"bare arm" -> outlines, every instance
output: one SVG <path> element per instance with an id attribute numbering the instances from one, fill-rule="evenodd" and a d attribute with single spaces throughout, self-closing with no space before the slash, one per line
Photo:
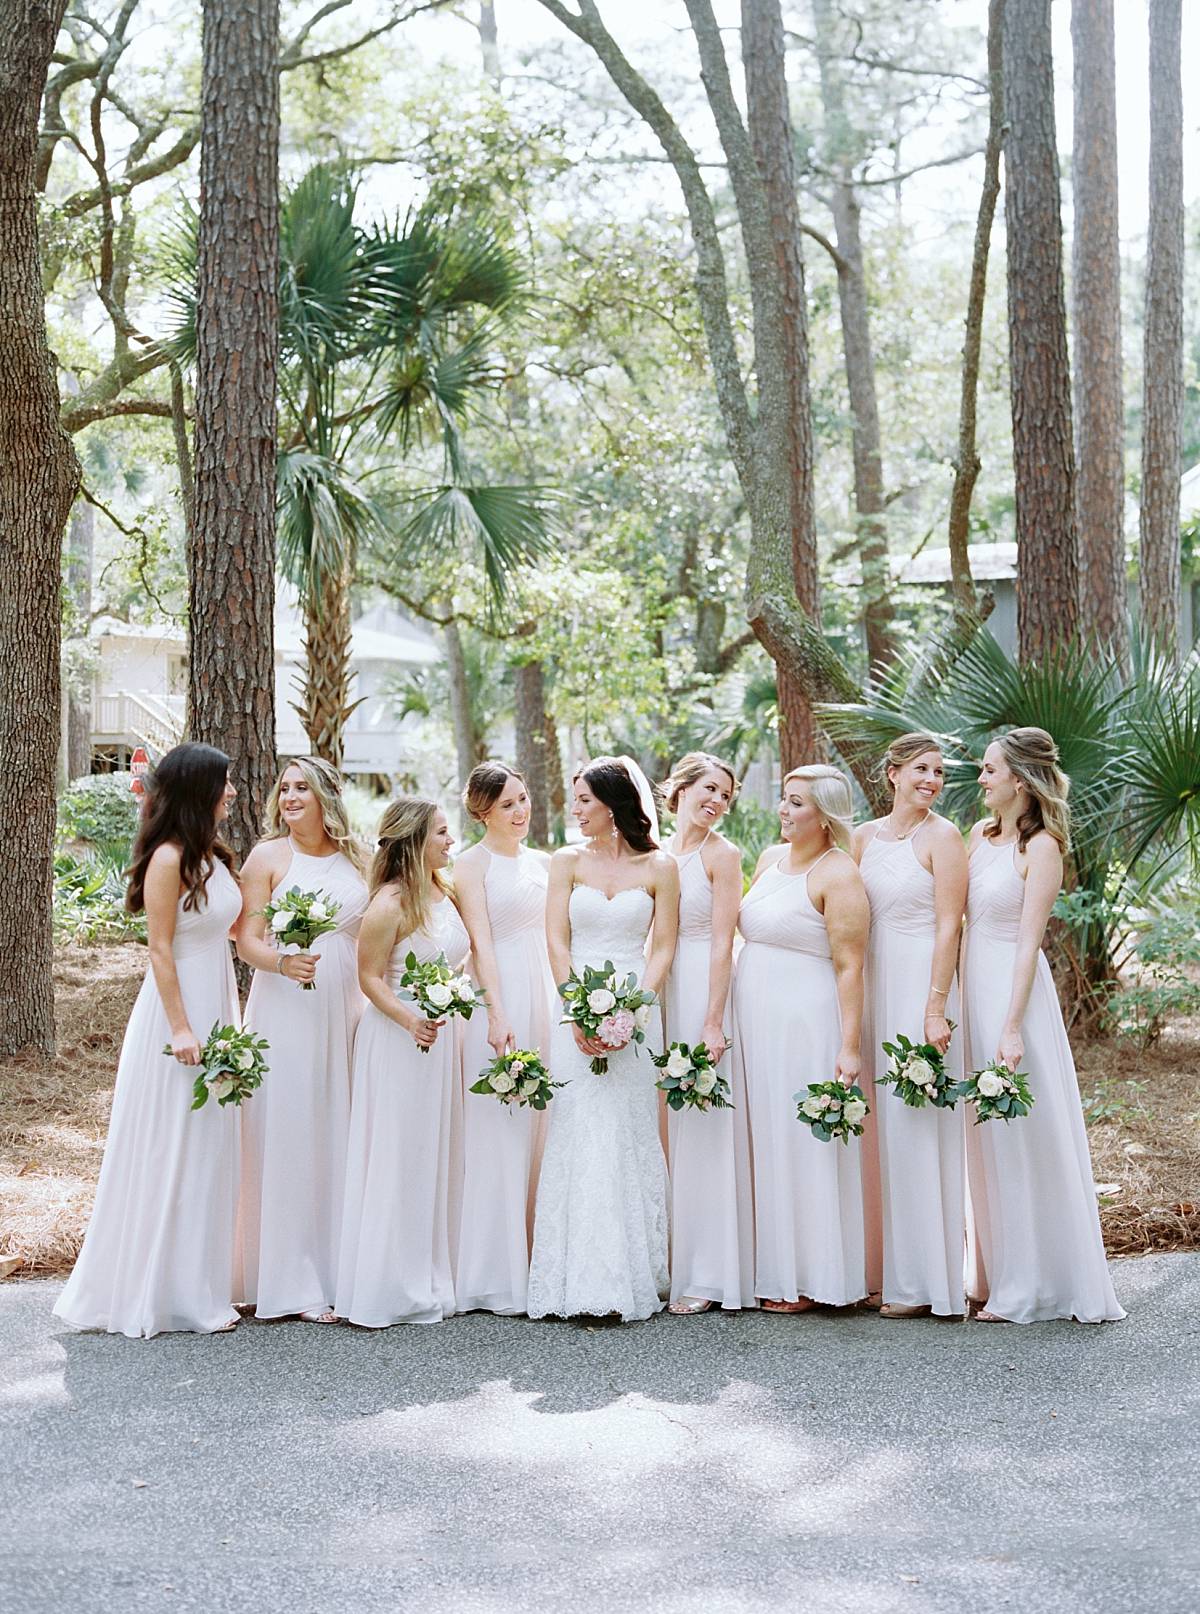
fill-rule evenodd
<path id="1" fill-rule="evenodd" d="M 173 951 L 178 904 L 182 889 L 179 848 L 163 843 L 153 854 L 145 878 L 144 893 L 149 955 L 155 982 L 170 1027 L 173 1056 L 184 1065 L 193 1066 L 200 1064 L 201 1048 L 189 1021 L 182 997 Z"/>
<path id="2" fill-rule="evenodd" d="M 870 911 L 865 889 L 857 868 L 849 857 L 834 857 L 828 873 L 821 871 L 821 904 L 830 945 L 842 1024 L 842 1041 L 834 1075 L 840 1081 L 856 1083 L 861 1076 L 861 1036 L 864 994 L 863 973 L 870 923 Z"/>
<path id="3" fill-rule="evenodd" d="M 967 853 L 961 836 L 951 823 L 940 821 L 932 838 L 931 853 L 934 884 L 935 938 L 928 995 L 924 1019 L 924 1037 L 944 1054 L 949 1046 L 952 1034 L 946 1016 L 948 995 L 957 964 L 967 893 Z"/>
<path id="4" fill-rule="evenodd" d="M 389 962 L 397 940 L 399 917 L 399 903 L 395 893 L 384 888 L 372 899 L 361 922 L 357 947 L 359 985 L 367 999 L 376 1009 L 412 1035 L 418 1046 L 431 1047 L 436 1040 L 438 1029 L 445 1021 L 430 1022 L 396 997 L 387 978 Z"/>
<path id="5" fill-rule="evenodd" d="M 475 973 L 487 996 L 488 1042 L 497 1055 L 516 1045 L 515 1037 L 503 1005 L 500 979 L 485 891 L 488 851 L 474 848 L 456 861 L 454 875 L 455 891 L 459 909 L 470 938 Z"/>
<path id="6" fill-rule="evenodd" d="M 733 945 L 742 893 L 741 861 L 737 849 L 728 843 L 717 842 L 712 855 L 712 924 L 709 971 L 709 995 L 702 1037 L 714 1061 L 720 1058 L 726 1045 L 723 1021 L 731 978 Z"/>
<path id="7" fill-rule="evenodd" d="M 554 853 L 551 859 L 547 895 L 546 918 L 546 931 L 549 959 L 555 984 L 561 984 L 567 980 L 571 971 L 569 902 L 573 886 L 576 854 L 571 848 L 564 848 Z"/>
<path id="8" fill-rule="evenodd" d="M 680 889 L 678 867 L 674 858 L 667 853 L 656 853 L 652 861 L 654 876 L 653 894 L 654 913 L 643 983 L 643 989 L 660 996 L 673 961 L 678 935 Z"/>
<path id="9" fill-rule="evenodd" d="M 1042 941 L 1052 908 L 1061 887 L 1063 867 L 1062 854 L 1054 838 L 1044 831 L 1034 835 L 1026 851 L 1025 890 L 1014 965 L 1009 1006 L 997 1051 L 997 1059 L 1015 1071 L 1024 1056 L 1022 1026 L 1032 987 Z"/>
<path id="10" fill-rule="evenodd" d="M 287 841 L 281 839 L 260 842 L 255 846 L 242 869 L 243 908 L 235 930 L 237 952 L 242 961 L 257 970 L 285 975 L 290 980 L 300 983 L 314 980 L 318 961 L 316 955 L 301 956 L 281 953 L 266 937 L 266 922 L 262 911 L 271 898 L 274 887 L 285 871 L 291 853 Z"/>

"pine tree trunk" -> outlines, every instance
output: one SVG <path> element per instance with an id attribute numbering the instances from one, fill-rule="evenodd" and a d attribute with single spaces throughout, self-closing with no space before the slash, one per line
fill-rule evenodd
<path id="1" fill-rule="evenodd" d="M 821 618 L 813 478 L 813 449 L 809 387 L 806 294 L 798 212 L 782 18 L 778 0 L 742 0 L 742 53 L 746 84 L 748 130 L 765 191 L 782 307 L 782 342 L 787 404 L 786 436 L 788 504 L 793 579 L 800 608 L 817 623 Z M 806 689 L 786 667 L 776 669 L 781 719 L 780 746 L 783 771 L 813 759 L 817 749 L 817 729 Z"/>
<path id="2" fill-rule="evenodd" d="M 1074 452 L 1063 272 L 1059 174 L 1055 128 L 1050 0 L 1007 0 L 1004 19 L 1005 177 L 1010 368 L 1018 555 L 1017 597 L 1019 654 L 1024 662 L 1040 658 L 1070 636 L 1077 626 L 1079 602 L 1078 548 L 1074 498 Z"/>
<path id="3" fill-rule="evenodd" d="M 826 136 L 826 162 L 836 173 L 831 201 L 838 255 L 837 270 L 845 372 L 851 417 L 857 542 L 861 571 L 862 615 L 868 658 L 871 665 L 893 661 L 897 647 L 893 631 L 890 574 L 883 482 L 881 436 L 869 308 L 861 234 L 861 208 L 853 181 L 853 159 L 833 17 L 828 0 L 814 0 L 813 8 Z"/>
<path id="4" fill-rule="evenodd" d="M 1128 664 L 1129 645 L 1124 528 L 1124 414 L 1122 374 L 1115 63 L 1113 0 L 1073 0 L 1074 142 L 1073 162 L 1074 220 L 1073 266 L 1076 501 L 1081 570 L 1081 626 Z"/>
<path id="5" fill-rule="evenodd" d="M 0 9 L 0 758 L 0 888 L 4 893 L 4 921 L 0 928 L 0 1055 L 31 1045 L 53 1053 L 52 863 L 55 822 L 55 786 L 60 738 L 60 582 L 63 533 L 81 475 L 74 448 L 59 424 L 59 400 L 53 360 L 47 346 L 35 200 L 35 159 L 40 108 L 48 66 L 65 9 L 65 0 L 11 0 Z"/>
<path id="6" fill-rule="evenodd" d="M 544 847 L 550 840 L 550 802 L 547 748 L 547 731 L 548 719 L 545 702 L 544 668 L 540 660 L 518 664 L 515 670 L 515 699 L 516 766 L 524 776 L 531 803 L 530 840 L 535 846 Z"/>
<path id="7" fill-rule="evenodd" d="M 444 625 L 443 634 L 446 648 L 451 714 L 455 743 L 457 770 L 457 788 L 461 791 L 478 758 L 478 741 L 463 644 L 457 622 L 452 619 Z"/>
<path id="8" fill-rule="evenodd" d="M 93 592 L 95 512 L 90 502 L 81 498 L 76 500 L 69 524 L 65 558 L 65 585 L 77 625 L 76 641 L 78 649 L 87 650 L 87 629 L 91 617 Z M 67 699 L 68 703 L 66 777 L 70 780 L 91 773 L 92 731 L 91 678 L 81 680 L 73 677 L 68 679 Z"/>
<path id="9" fill-rule="evenodd" d="M 273 622 L 275 549 L 276 382 L 278 335 L 278 0 L 205 0 L 203 25 L 201 182 L 198 269 L 194 527 L 189 570 L 190 652 L 188 733 L 192 739 L 217 745 L 230 755 L 238 796 L 230 816 L 229 837 L 242 858 L 258 838 L 275 772 L 275 703 Z"/>
<path id="10" fill-rule="evenodd" d="M 1183 330 L 1184 236 L 1181 58 L 1181 0 L 1150 0 L 1149 19 L 1150 132 L 1149 217 L 1146 276 L 1141 516 L 1140 523 L 1140 604 L 1143 627 L 1167 655 L 1178 657 L 1181 607 L 1180 506 L 1184 399 Z"/>

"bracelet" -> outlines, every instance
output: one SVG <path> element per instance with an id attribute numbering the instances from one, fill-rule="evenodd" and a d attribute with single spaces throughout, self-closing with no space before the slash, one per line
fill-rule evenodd
<path id="1" fill-rule="evenodd" d="M 929 992 L 929 996 L 939 996 L 944 997 L 948 996 L 949 989 L 939 989 L 930 987 Z"/>
<path id="2" fill-rule="evenodd" d="M 277 956 L 277 973 L 283 976 L 284 970 L 284 964 L 286 955 L 279 953 Z"/>

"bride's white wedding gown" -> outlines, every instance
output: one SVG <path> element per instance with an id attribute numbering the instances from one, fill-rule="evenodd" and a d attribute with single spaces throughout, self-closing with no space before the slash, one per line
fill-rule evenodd
<path id="1" fill-rule="evenodd" d="M 566 1082 L 549 1104 L 549 1129 L 537 1195 L 535 1228 L 528 1289 L 528 1314 L 532 1317 L 618 1314 L 626 1321 L 646 1318 L 661 1308 L 669 1289 L 666 1172 L 659 1131 L 655 1068 L 648 1053 L 658 1046 L 659 1015 L 656 1009 L 639 1053 L 633 1044 L 609 1056 L 607 1074 L 593 1074 L 589 1057 L 578 1049 L 570 1025 L 557 1025 L 552 1036 L 550 1066 L 553 1079 Z M 619 975 L 644 973 L 644 947 L 654 912 L 654 898 L 641 887 L 619 892 L 611 900 L 595 888 L 576 884 L 570 896 L 571 958 L 575 969 L 612 962 Z"/>

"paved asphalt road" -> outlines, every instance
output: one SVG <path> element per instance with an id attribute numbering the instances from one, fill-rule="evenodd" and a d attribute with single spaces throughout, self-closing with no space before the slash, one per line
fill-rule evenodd
<path id="1" fill-rule="evenodd" d="M 1122 1325 L 1003 1327 L 818 1314 L 796 1319 L 749 1314 L 594 1327 L 475 1316 L 376 1334 L 293 1323 L 243 1325 L 230 1337 L 171 1336 L 148 1342 L 66 1333 L 49 1315 L 58 1284 L 31 1282 L 0 1287 L 0 1612 L 30 1614 L 125 1610 L 490 1614 L 498 1609 L 742 1613 L 799 1609 L 821 1614 L 989 1610 L 1196 1614 L 1200 1607 L 1200 1254 L 1119 1262 L 1117 1287 L 1131 1315 Z"/>

